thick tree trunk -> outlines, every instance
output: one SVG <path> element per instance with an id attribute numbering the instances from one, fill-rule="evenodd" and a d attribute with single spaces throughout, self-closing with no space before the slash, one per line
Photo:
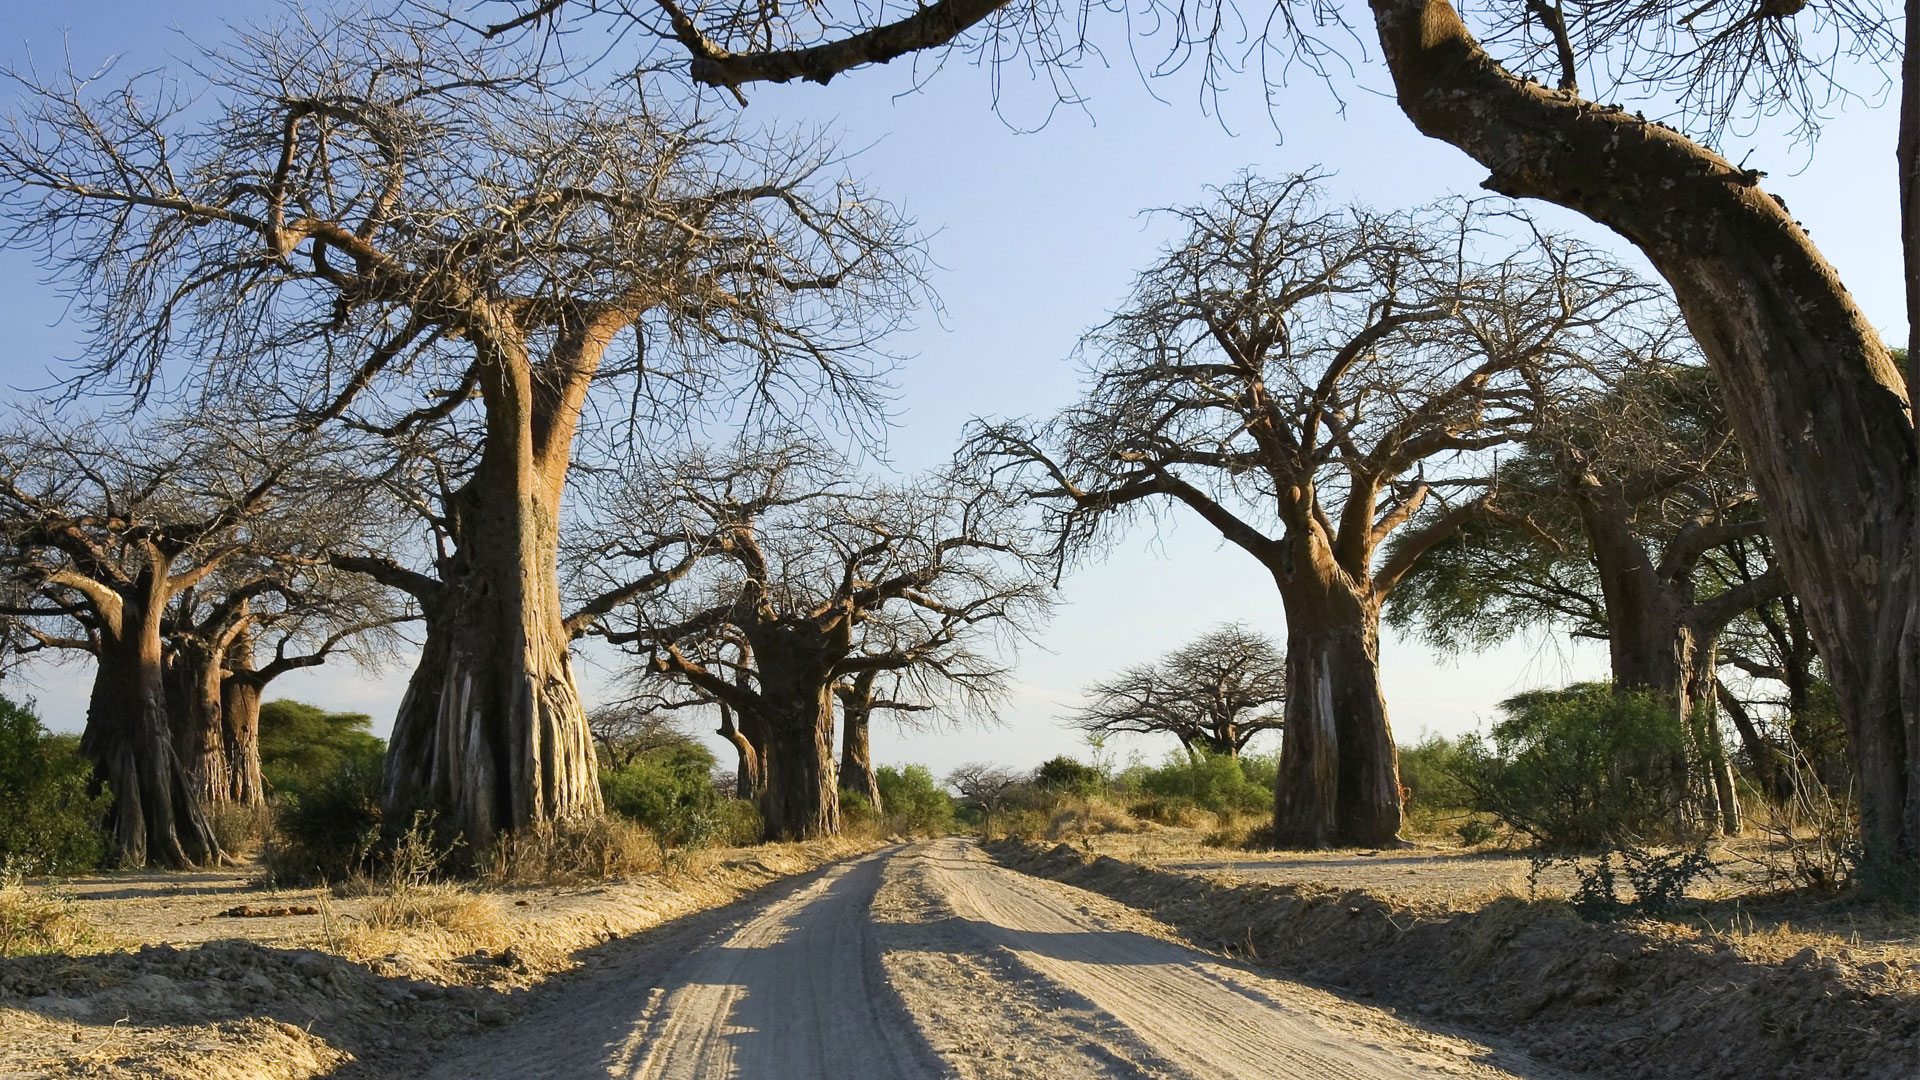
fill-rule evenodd
<path id="1" fill-rule="evenodd" d="M 266 798 L 259 749 L 259 716 L 263 685 L 253 674 L 250 642 L 243 638 L 228 650 L 227 674 L 221 685 L 221 720 L 229 767 L 230 787 L 229 798 L 244 805 L 262 805 Z"/>
<path id="2" fill-rule="evenodd" d="M 96 780 L 105 784 L 114 798 L 108 824 L 113 864 L 126 869 L 154 864 L 175 868 L 216 863 L 222 855 L 202 807 L 197 783 L 178 758 L 170 728 L 157 618 L 144 620 L 130 603 L 123 610 L 123 632 L 103 635 L 81 748 L 94 764 Z"/>
<path id="3" fill-rule="evenodd" d="M 810 696 L 803 691 L 777 698 L 777 710 L 768 715 L 768 734 L 762 765 L 766 785 L 759 801 L 767 839 L 773 841 L 798 841 L 833 835 L 839 831 L 839 801 L 833 761 L 833 710 L 831 688 L 823 681 Z"/>
<path id="4" fill-rule="evenodd" d="M 455 500 L 459 551 L 442 569 L 441 588 L 427 607 L 426 643 L 399 710 L 387 759 L 385 801 L 390 827 L 402 827 L 416 810 L 433 814 L 438 829 L 461 837 L 478 852 L 500 832 L 543 822 L 599 815 L 602 808 L 591 736 L 573 677 L 556 581 L 557 491 L 544 492 L 528 477 L 498 466 L 490 454 Z"/>
<path id="5" fill-rule="evenodd" d="M 233 787 L 231 761 L 223 731 L 221 663 L 199 641 L 180 641 L 172 649 L 165 666 L 165 685 L 176 752 L 194 787 L 196 797 L 208 807 L 230 801 Z"/>
<path id="6" fill-rule="evenodd" d="M 1841 703 L 1859 776 L 1863 839 L 1873 886 L 1911 898 L 1920 894 L 1920 737 L 1920 678 L 1915 677 L 1914 575 L 1916 451 L 1903 374 L 1835 274 L 1782 204 L 1759 187 L 1756 176 L 1667 128 L 1510 76 L 1483 51 L 1446 0 L 1370 0 L 1402 109 L 1422 131 L 1463 149 L 1491 171 L 1487 186 L 1504 194 L 1555 201 L 1610 227 L 1640 248 L 1667 280 L 1725 393 L 1793 590 L 1802 599 Z"/>
<path id="7" fill-rule="evenodd" d="M 1397 845 L 1402 812 L 1396 753 L 1378 675 L 1378 603 L 1312 582 L 1280 580 L 1288 620 L 1287 693 L 1279 778 L 1276 790 L 1274 839 L 1278 846 L 1291 848 L 1380 847 Z"/>
<path id="8" fill-rule="evenodd" d="M 851 702 L 842 694 L 841 703 L 842 746 L 837 784 L 840 789 L 854 791 L 866 797 L 876 813 L 884 813 L 884 807 L 871 759 L 870 742 L 870 722 L 872 713 L 870 707 Z"/>

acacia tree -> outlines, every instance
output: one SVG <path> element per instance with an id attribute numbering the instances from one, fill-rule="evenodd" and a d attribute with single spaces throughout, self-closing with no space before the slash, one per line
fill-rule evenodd
<path id="1" fill-rule="evenodd" d="M 389 808 L 435 810 L 442 826 L 482 845 L 499 829 L 599 812 L 591 741 L 571 671 L 555 566 L 566 477 L 597 386 L 622 383 L 626 407 L 607 417 L 643 439 L 656 405 L 681 410 L 741 374 L 766 395 L 836 393 L 861 404 L 874 341 L 918 296 L 918 250 L 896 214 L 844 177 L 828 139 L 767 137 L 667 107 L 648 86 L 581 94 L 540 82 L 526 57 L 419 29 L 373 23 L 299 24 L 242 35 L 234 49 L 200 58 L 212 97 L 191 112 L 150 82 L 100 94 L 89 81 L 24 86 L 24 109 L 0 139 L 0 170 L 15 243 L 38 243 L 94 321 L 99 372 L 143 379 L 170 348 L 212 377 L 269 381 L 307 424 L 339 422 L 395 438 L 466 411 L 475 414 L 474 460 L 427 510 L 443 542 L 429 573 L 367 553 L 342 563 L 414 595 L 427 622 L 422 656 L 395 723 L 386 772 Z"/>
<path id="2" fill-rule="evenodd" d="M 671 577 L 593 622 L 590 632 L 646 655 L 653 670 L 685 681 L 741 718 L 741 728 L 756 733 L 762 816 L 770 839 L 799 839 L 831 834 L 839 828 L 833 734 L 835 690 L 869 672 L 907 672 L 953 656 L 954 643 L 1022 631 L 1041 610 L 1041 586 L 1031 571 L 1021 509 L 998 493 L 949 474 L 900 485 L 857 485 L 845 460 L 817 446 L 792 441 L 767 449 L 748 442 L 720 455 L 694 454 L 654 493 L 628 491 L 626 515 L 604 515 L 601 525 L 645 552 L 677 539 L 697 556 L 696 571 Z M 619 589 L 620 565 L 597 554 L 590 562 Z M 639 577 L 659 577 L 658 564 L 648 561 Z"/>
<path id="3" fill-rule="evenodd" d="M 0 436 L 0 515 L 9 597 L 3 612 L 14 619 L 29 648 L 55 648 L 88 652 L 96 665 L 81 748 L 114 798 L 109 827 L 116 864 L 184 866 L 214 862 L 222 854 L 203 813 L 204 778 L 181 759 L 167 699 L 163 632 L 171 603 L 232 566 L 270 558 L 298 559 L 314 539 L 351 524 L 356 499 L 329 499 L 296 479 L 297 470 L 310 463 L 311 440 L 266 436 L 215 417 L 213 422 L 155 421 L 136 434 L 110 435 L 94 425 L 23 424 Z"/>
<path id="4" fill-rule="evenodd" d="M 1765 525 L 1710 377 L 1702 368 L 1662 358 L 1657 341 L 1624 357 L 1593 389 L 1540 396 L 1539 415 L 1520 455 L 1501 464 L 1499 500 L 1487 515 L 1430 551 L 1390 602 L 1392 622 L 1422 629 L 1430 642 L 1443 648 L 1490 644 L 1532 625 L 1556 624 L 1580 636 L 1607 640 L 1616 689 L 1652 692 L 1675 705 L 1693 757 L 1681 774 L 1695 784 L 1689 798 L 1707 825 L 1738 833 L 1739 806 L 1716 712 L 1719 635 L 1730 622 L 1779 595 L 1785 582 L 1775 567 L 1734 579 L 1726 549 L 1762 536 Z"/>
<path id="5" fill-rule="evenodd" d="M 1086 339 L 1095 367 L 1086 400 L 1037 430 L 1019 424 L 982 427 L 971 451 L 1036 478 L 1030 494 L 1052 506 L 1064 552 L 1082 546 L 1155 504 L 1184 506 L 1269 570 L 1280 592 L 1288 623 L 1285 723 L 1275 837 L 1288 846 L 1381 845 L 1394 842 L 1401 819 L 1396 759 L 1378 674 L 1379 606 L 1425 551 L 1481 511 L 1487 479 L 1476 455 L 1524 434 L 1533 415 L 1531 386 L 1555 386 L 1569 378 L 1581 347 L 1648 294 L 1646 288 L 1596 254 L 1549 239 L 1506 259 L 1475 260 L 1464 253 L 1482 221 L 1468 208 L 1390 214 L 1324 207 L 1310 177 L 1277 181 L 1245 178 L 1221 190 L 1213 204 L 1177 211 L 1189 230 L 1138 283 L 1121 313 Z M 1377 559 L 1382 544 L 1405 527 L 1393 557 Z"/>
<path id="6" fill-rule="evenodd" d="M 1127 668 L 1111 678 L 1091 684 L 1085 692 L 1088 702 L 1067 716 L 1067 722 L 1092 736 L 1119 734 L 1172 734 L 1190 755 L 1202 750 L 1217 755 L 1236 756 L 1256 734 L 1282 729 L 1286 686 L 1285 652 L 1268 637 L 1239 624 L 1226 624 L 1212 629 L 1154 663 Z"/>
<path id="7" fill-rule="evenodd" d="M 1566 205 L 1639 247 L 1674 290 L 1689 327 L 1728 394 L 1729 416 L 1748 455 L 1788 579 L 1830 668 L 1857 775 L 1869 886 L 1911 900 L 1920 894 L 1920 647 L 1920 457 L 1908 403 L 1920 352 L 1920 0 L 1907 0 L 1904 43 L 1887 6 L 1840 0 L 1708 5 L 1682 0 L 1576 5 L 1519 0 L 1460 6 L 1447 0 L 1367 0 L 1401 109 L 1423 133 L 1459 148 L 1487 169 L 1489 190 Z M 1029 0 L 937 0 L 929 5 L 785 6 L 763 0 L 662 0 L 645 8 L 583 0 L 507 0 L 490 36 L 596 11 L 638 24 L 646 40 L 677 51 L 692 82 L 734 94 L 759 81 L 827 81 L 852 69 L 904 57 L 970 55 L 986 63 L 1029 62 L 1060 78 L 1087 52 L 1095 5 L 1048 5 Z M 1784 202 L 1761 187 L 1762 172 L 1722 156 L 1711 144 L 1735 116 L 1766 117 L 1784 109 L 1811 132 L 1828 104 L 1851 97 L 1842 64 L 1883 68 L 1903 60 L 1897 166 L 1910 338 L 1906 374 Z M 1348 27 L 1340 8 L 1323 0 L 1244 13 L 1234 4 L 1173 0 L 1149 23 L 1167 45 L 1165 72 L 1197 60 L 1206 88 L 1217 91 L 1242 60 L 1256 57 L 1263 76 L 1298 68 L 1327 74 L 1341 49 L 1322 32 Z M 1686 133 L 1582 92 L 1583 78 L 1605 95 L 1677 96 Z"/>

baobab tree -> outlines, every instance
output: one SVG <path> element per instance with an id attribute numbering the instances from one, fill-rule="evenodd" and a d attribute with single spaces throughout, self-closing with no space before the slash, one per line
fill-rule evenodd
<path id="1" fill-rule="evenodd" d="M 169 701 L 178 751 L 206 803 L 264 804 L 265 796 L 259 753 L 259 708 L 265 688 L 284 674 L 317 666 L 344 652 L 363 667 L 374 666 L 392 644 L 391 629 L 411 616 L 395 605 L 393 594 L 360 575 L 345 573 L 310 558 L 291 560 L 281 556 L 226 563 L 219 572 L 172 598 L 162 624 Z M 264 646 L 272 651 L 263 663 L 259 654 Z M 366 522 L 341 522 L 349 528 Z"/>
<path id="2" fill-rule="evenodd" d="M 350 522 L 354 498 L 327 498 L 299 478 L 313 451 L 312 440 L 251 431 L 231 417 L 147 422 L 138 432 L 111 433 L 95 424 L 62 425 L 44 417 L 23 421 L 0 436 L 0 526 L 5 538 L 6 608 L 31 647 L 76 650 L 91 654 L 96 666 L 81 748 L 114 797 L 110 823 L 113 861 L 122 866 L 208 864 L 222 856 L 204 813 L 205 784 L 181 761 L 166 691 L 164 626 L 175 599 L 232 566 L 263 559 L 299 559 L 313 541 Z"/>
<path id="3" fill-rule="evenodd" d="M 1813 637 L 1829 663 L 1859 787 L 1868 886 L 1910 902 L 1920 895 L 1920 649 L 1920 453 L 1908 404 L 1920 357 L 1920 0 L 1906 4 L 1905 38 L 1887 7 L 1831 1 L 1705 6 L 1687 0 L 1571 6 L 1524 0 L 1461 6 L 1446 0 L 1369 0 L 1368 6 L 1400 108 L 1422 133 L 1459 148 L 1487 170 L 1490 191 L 1567 206 L 1636 245 L 1673 289 L 1688 325 L 1728 395 L 1728 413 L 1748 457 L 1790 587 L 1803 601 Z M 485 34 L 497 36 L 597 14 L 634 23 L 640 40 L 680 59 L 691 82 L 741 99 L 756 82 L 826 82 L 858 67 L 923 56 L 969 55 L 986 64 L 1027 62 L 1070 84 L 1072 65 L 1087 54 L 1095 9 L 1021 0 L 941 0 L 918 6 L 812 4 L 798 11 L 764 0 L 606 6 L 585 0 L 509 0 Z M 1906 372 L 1787 206 L 1761 186 L 1764 173 L 1713 148 L 1731 117 L 1787 114 L 1811 132 L 1828 104 L 1851 98 L 1845 66 L 1857 64 L 1868 79 L 1901 61 L 1900 131 L 1896 153 L 1909 333 Z M 1299 69 L 1330 74 L 1348 24 L 1333 4 L 1273 5 L 1259 11 L 1179 0 L 1148 25 L 1167 47 L 1160 74 L 1193 65 L 1216 93 L 1244 59 L 1258 57 L 1261 74 Z M 1629 94 L 1664 104 L 1677 94 L 1685 132 L 1605 101 Z"/>
<path id="4" fill-rule="evenodd" d="M 683 540 L 700 564 L 595 620 L 591 633 L 641 654 L 657 672 L 678 678 L 730 709 L 765 740 L 755 745 L 762 785 L 760 807 L 770 839 L 802 839 L 837 832 L 839 816 L 833 744 L 835 691 L 869 672 L 905 671 L 927 665 L 931 656 L 950 656 L 953 642 L 1022 634 L 1044 606 L 1021 508 L 994 489 L 977 487 L 960 475 L 938 475 L 903 484 L 862 483 L 843 458 L 817 445 L 790 439 L 772 448 L 749 441 L 719 454 L 695 453 L 652 493 L 630 491 L 626 516 L 602 514 L 600 524 L 644 552 L 667 540 Z M 619 564 L 596 558 L 602 574 L 620 575 Z M 647 561 L 640 576 L 659 576 L 658 562 Z"/>
<path id="5" fill-rule="evenodd" d="M 598 414 L 636 439 L 741 380 L 766 407 L 829 396 L 866 410 L 876 341 L 920 295 L 919 247 L 898 215 L 846 177 L 830 139 L 767 135 L 672 108 L 641 82 L 595 94 L 577 80 L 543 84 L 527 57 L 414 27 L 349 19 L 252 31 L 193 66 L 208 81 L 193 110 L 151 79 L 107 92 L 85 78 L 44 85 L 23 79 L 23 109 L 0 139 L 0 176 L 14 243 L 39 245 L 50 269 L 68 281 L 95 333 L 93 375 L 145 382 L 165 354 L 195 366 L 199 378 L 269 384 L 301 424 L 341 424 L 395 439 L 459 415 L 471 415 L 473 460 L 431 509 L 443 542 L 429 573 L 358 552 L 352 567 L 414 595 L 426 620 L 425 645 L 394 727 L 386 774 L 390 810 L 431 809 L 441 827 L 482 846 L 499 830 L 600 811 L 590 737 L 572 674 L 555 567 L 566 481 L 583 423 Z"/>
<path id="6" fill-rule="evenodd" d="M 1120 734 L 1173 735 L 1190 755 L 1201 751 L 1236 757 L 1256 734 L 1282 729 L 1286 684 L 1285 652 L 1268 637 L 1237 623 L 1215 627 L 1152 664 L 1137 665 L 1090 685 L 1085 692 L 1086 703 L 1066 716 L 1066 722 L 1093 736 Z"/>
<path id="7" fill-rule="evenodd" d="M 1220 190 L 1212 203 L 1176 211 L 1188 230 L 1138 282 L 1122 312 L 1085 339 L 1093 370 L 1085 400 L 1045 425 L 987 424 L 973 438 L 972 453 L 1029 477 L 1029 492 L 1051 508 L 1063 552 L 1083 547 L 1161 505 L 1189 510 L 1269 570 L 1281 595 L 1288 623 L 1286 706 L 1274 836 L 1287 846 L 1382 845 L 1396 842 L 1401 808 L 1395 750 L 1378 679 L 1379 606 L 1427 549 L 1482 511 L 1488 479 L 1484 453 L 1524 435 L 1533 420 L 1532 387 L 1563 385 L 1576 369 L 1579 352 L 1651 291 L 1599 254 L 1544 236 L 1504 257 L 1477 260 L 1468 253 L 1483 222 L 1471 208 L 1445 207 L 1395 214 L 1325 206 L 1310 176 L 1274 181 L 1245 177 Z M 1376 557 L 1398 532 L 1393 557 Z"/>
<path id="8" fill-rule="evenodd" d="M 1784 591 L 1777 567 L 1735 581 L 1723 553 L 1728 546 L 1763 536 L 1765 523 L 1710 375 L 1702 367 L 1660 354 L 1671 338 L 1655 325 L 1654 340 L 1639 342 L 1589 389 L 1540 395 L 1537 418 L 1519 453 L 1501 464 L 1497 504 L 1481 519 L 1432 550 L 1390 601 L 1393 622 L 1422 629 L 1430 642 L 1445 648 L 1492 643 L 1532 625 L 1553 625 L 1608 643 L 1614 686 L 1622 691 L 1648 691 L 1673 704 L 1693 757 L 1683 773 L 1695 787 L 1685 794 L 1707 826 L 1739 831 L 1739 805 L 1717 718 L 1717 641 L 1727 624 Z"/>

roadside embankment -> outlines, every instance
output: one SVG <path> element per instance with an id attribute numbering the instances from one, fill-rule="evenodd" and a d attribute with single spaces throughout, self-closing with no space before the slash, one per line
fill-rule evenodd
<path id="1" fill-rule="evenodd" d="M 1572 1071 L 1607 1077 L 1777 1080 L 1914 1080 L 1920 1072 L 1920 944 L 1803 944 L 1802 936 L 1712 925 L 1711 913 L 1696 920 L 1582 921 L 1563 902 L 1506 897 L 1466 909 L 1356 889 L 1267 883 L 1147 866 L 1060 846 L 1050 848 L 1010 841 L 991 846 L 1003 865 L 1097 892 L 1152 915 L 1203 947 L 1222 950 L 1315 983 L 1518 1043 L 1538 1058 Z"/>
<path id="2" fill-rule="evenodd" d="M 763 887 L 875 847 L 872 841 L 838 840 L 700 852 L 668 871 L 586 886 L 473 889 L 433 885 L 358 897 L 265 893 L 240 881 L 170 883 L 165 875 L 140 875 L 110 893 L 97 889 L 67 906 L 91 922 L 106 946 L 99 951 L 0 958 L 0 1080 L 30 1077 L 130 1077 L 188 1080 L 299 1080 L 329 1074 L 355 1060 L 413 1056 L 441 1040 L 506 1023 L 520 1011 L 528 994 L 555 975 L 596 962 L 596 947 L 741 898 Z"/>

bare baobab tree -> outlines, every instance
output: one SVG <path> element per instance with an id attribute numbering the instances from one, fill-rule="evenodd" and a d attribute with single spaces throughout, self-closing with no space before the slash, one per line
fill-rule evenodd
<path id="1" fill-rule="evenodd" d="M 1171 734 L 1190 755 L 1199 751 L 1236 757 L 1256 734 L 1282 729 L 1286 684 L 1285 652 L 1273 640 L 1238 623 L 1215 627 L 1156 662 L 1131 667 L 1087 687 L 1086 703 L 1066 717 L 1068 723 L 1092 735 L 1133 734 Z"/>
<path id="2" fill-rule="evenodd" d="M 768 136 L 665 105 L 644 81 L 602 94 L 541 83 L 525 56 L 387 22 L 290 22 L 200 58 L 195 110 L 153 80 L 102 92 L 89 80 L 23 85 L 23 111 L 0 138 L 0 170 L 14 242 L 39 244 L 95 326 L 95 375 L 148 380 L 165 354 L 193 364 L 198 378 L 269 385 L 305 425 L 341 424 L 394 439 L 457 416 L 472 416 L 474 458 L 431 510 L 444 543 L 429 574 L 364 553 L 352 566 L 413 594 L 426 618 L 426 644 L 394 728 L 386 773 L 389 806 L 434 810 L 442 827 L 483 845 L 500 829 L 599 812 L 591 741 L 572 675 L 555 568 L 565 484 L 582 425 L 599 415 L 638 439 L 740 377 L 761 409 L 804 406 L 824 394 L 866 410 L 875 342 L 920 295 L 919 249 L 895 212 L 846 178 L 830 139 Z"/>
<path id="3" fill-rule="evenodd" d="M 602 527 L 644 551 L 667 539 L 685 538 L 700 565 L 594 620 L 590 632 L 645 655 L 655 671 L 679 678 L 741 719 L 740 730 L 758 757 L 762 813 L 770 839 L 795 839 L 831 834 L 839 827 L 833 739 L 836 688 L 856 684 L 863 674 L 947 668 L 960 686 L 977 685 L 955 665 L 955 645 L 1023 633 L 1042 610 L 1043 588 L 1029 566 L 1030 547 L 1021 508 L 998 492 L 950 475 L 893 485 L 860 483 L 838 455 L 801 441 L 767 449 L 748 442 L 725 454 L 695 454 L 655 493 L 629 492 L 626 516 L 602 515 Z M 601 574 L 621 574 L 618 564 L 595 556 Z M 646 562 L 641 576 L 658 576 L 657 563 Z"/>
<path id="4" fill-rule="evenodd" d="M 411 616 L 394 603 L 393 594 L 363 576 L 343 572 L 312 558 L 289 560 L 282 556 L 228 562 L 215 574 L 172 598 L 162 624 L 169 702 L 178 752 L 206 803 L 262 804 L 266 798 L 259 757 L 259 708 L 265 687 L 287 673 L 320 665 L 337 654 L 348 653 L 363 667 L 375 665 L 391 645 L 391 628 Z M 272 650 L 264 663 L 259 653 L 263 647 Z"/>
<path id="5" fill-rule="evenodd" d="M 1068 552 L 1159 505 L 1183 506 L 1271 571 L 1286 610 L 1288 679 L 1275 837 L 1286 845 L 1382 845 L 1394 842 L 1401 822 L 1395 749 L 1378 678 L 1379 606 L 1426 550 L 1481 511 L 1487 479 L 1483 453 L 1523 435 L 1533 419 L 1532 387 L 1566 382 L 1582 346 L 1649 294 L 1648 288 L 1597 254 L 1548 237 L 1503 258 L 1480 260 L 1468 254 L 1483 223 L 1470 208 L 1390 214 L 1325 206 L 1310 176 L 1275 181 L 1244 178 L 1219 191 L 1214 202 L 1176 212 L 1189 229 L 1139 281 L 1121 313 L 1086 338 L 1094 370 L 1085 400 L 1038 430 L 1021 424 L 985 425 L 972 441 L 973 453 L 1031 477 L 1032 494 L 1054 509 L 1057 533 Z M 1399 533 L 1395 554 L 1379 559 L 1383 544 Z"/>
<path id="6" fill-rule="evenodd" d="M 350 525 L 358 501 L 306 484 L 299 473 L 310 461 L 313 440 L 252 432 L 236 422 L 151 422 L 137 435 L 112 435 L 91 424 L 61 425 L 43 419 L 23 421 L 0 437 L 0 527 L 5 537 L 6 608 L 28 647 L 85 651 L 97 664 L 81 747 L 114 797 L 110 826 L 113 860 L 124 866 L 206 864 L 222 856 L 202 809 L 206 785 L 178 751 L 166 690 L 164 630 L 171 604 L 225 570 L 262 559 L 299 559 L 316 538 Z"/>
<path id="7" fill-rule="evenodd" d="M 1368 8 L 1401 109 L 1423 133 L 1457 147 L 1489 171 L 1483 186 L 1505 195 L 1559 203 L 1612 230 L 1642 251 L 1674 290 L 1689 327 L 1728 394 L 1728 414 L 1749 459 L 1791 589 L 1804 602 L 1811 633 L 1830 665 L 1859 788 L 1868 886 L 1912 901 L 1920 887 L 1920 684 L 1910 675 L 1920 651 L 1920 465 L 1908 398 L 1920 355 L 1920 4 L 1908 0 L 1903 40 L 1895 8 L 1850 0 L 1704 5 L 1688 0 L 1576 5 L 1525 0 L 1369 0 Z M 903 57 L 1033 63 L 1060 85 L 1085 55 L 1099 8 L 1018 0 L 939 0 L 927 5 L 810 5 L 799 11 L 763 0 L 665 1 L 643 8 L 578 0 L 505 0 L 487 34 L 502 35 L 597 14 L 634 23 L 646 41 L 681 59 L 691 82 L 738 96 L 757 82 L 828 81 L 850 70 Z M 1807 132 L 1847 90 L 1850 65 L 1868 77 L 1902 63 L 1898 168 L 1909 337 L 1905 371 L 1787 205 L 1762 187 L 1763 171 L 1725 157 L 1712 145 L 1731 117 L 1789 113 Z M 1254 57 L 1265 82 L 1288 70 L 1332 73 L 1348 23 L 1333 3 L 1274 4 L 1258 10 L 1181 1 L 1148 23 L 1167 48 L 1160 72 L 1196 65 L 1210 91 Z M 1607 100 L 1679 98 L 1684 132 Z"/>

